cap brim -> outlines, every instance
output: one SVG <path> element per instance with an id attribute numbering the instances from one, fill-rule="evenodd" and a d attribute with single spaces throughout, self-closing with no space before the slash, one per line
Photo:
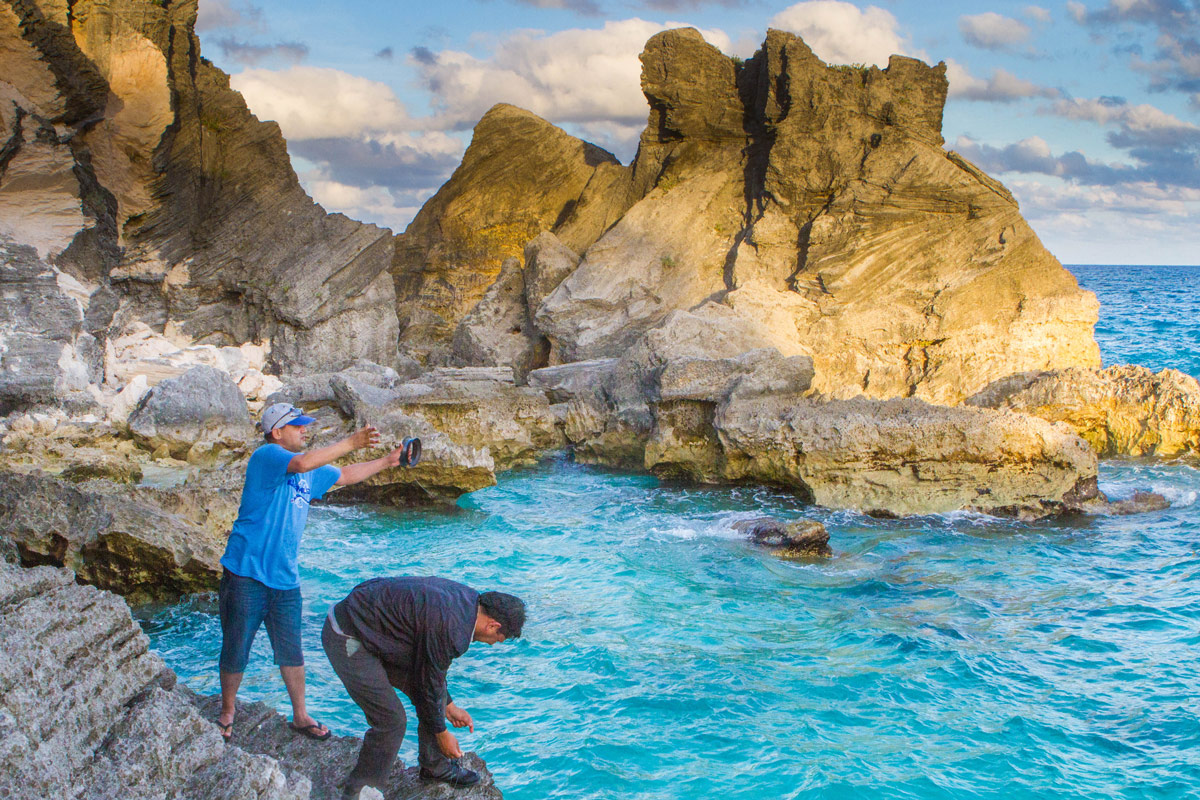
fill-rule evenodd
<path id="1" fill-rule="evenodd" d="M 292 425 L 299 426 L 311 424 L 316 421 L 314 418 L 304 415 L 302 415 L 285 423 L 285 425 Z"/>

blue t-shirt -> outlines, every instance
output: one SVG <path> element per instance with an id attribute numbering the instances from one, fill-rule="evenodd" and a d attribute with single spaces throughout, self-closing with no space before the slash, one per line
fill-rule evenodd
<path id="1" fill-rule="evenodd" d="M 221 564 L 235 574 L 257 580 L 273 589 L 288 590 L 300 587 L 297 562 L 300 540 L 306 522 L 310 501 L 319 499 L 340 479 L 341 471 L 337 467 L 326 465 L 305 473 L 287 471 L 291 459 L 297 455 L 278 444 L 270 443 L 259 447 L 249 459 L 238 517 L 233 526 Z"/>

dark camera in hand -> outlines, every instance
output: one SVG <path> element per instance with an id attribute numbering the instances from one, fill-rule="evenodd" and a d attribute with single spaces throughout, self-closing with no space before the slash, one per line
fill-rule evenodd
<path id="1" fill-rule="evenodd" d="M 400 462 L 400 466 L 412 467 L 418 463 L 421 457 L 422 449 L 421 440 L 416 437 L 402 439 Z"/>

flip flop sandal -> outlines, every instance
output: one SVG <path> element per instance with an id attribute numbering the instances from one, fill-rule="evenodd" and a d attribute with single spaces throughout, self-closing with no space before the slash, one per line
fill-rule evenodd
<path id="1" fill-rule="evenodd" d="M 218 721 L 217 724 L 223 738 L 226 742 L 230 741 L 232 736 L 233 722 L 223 724 Z"/>
<path id="2" fill-rule="evenodd" d="M 324 733 L 319 732 L 321 725 L 319 722 L 315 722 L 307 726 L 299 726 L 289 723 L 289 727 L 294 731 L 314 740 L 323 741 L 329 739 L 332 734 L 330 730 L 326 729 Z"/>

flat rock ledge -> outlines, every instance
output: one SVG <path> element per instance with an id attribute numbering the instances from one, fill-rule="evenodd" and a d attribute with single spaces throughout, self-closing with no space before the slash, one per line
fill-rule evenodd
<path id="1" fill-rule="evenodd" d="M 177 685 L 174 674 L 149 647 L 149 642 L 120 597 L 76 582 L 71 571 L 47 567 L 23 568 L 0 561 L 0 723 L 0 796 L 14 800 L 117 798 L 124 800 L 322 800 L 338 798 L 336 782 L 351 769 L 361 740 L 341 736 L 320 744 L 287 732 L 285 718 L 259 703 L 244 706 L 233 744 L 225 744 L 216 726 L 204 715 L 214 702 Z M 468 792 L 438 784 L 425 786 L 398 760 L 385 795 L 386 800 L 501 799 L 482 760 L 468 753 L 465 764 L 484 773 L 485 781 Z"/>
<path id="2" fill-rule="evenodd" d="M 1200 381 L 1178 370 L 1165 369 L 1157 373 L 1137 365 L 1118 365 L 1103 369 L 1077 368 L 1049 371 L 1019 373 L 994 382 L 965 402 L 971 406 L 1019 411 L 1051 421 L 1066 423 L 1090 444 L 1100 456 L 1154 456 L 1159 457 L 1200 456 Z"/>

